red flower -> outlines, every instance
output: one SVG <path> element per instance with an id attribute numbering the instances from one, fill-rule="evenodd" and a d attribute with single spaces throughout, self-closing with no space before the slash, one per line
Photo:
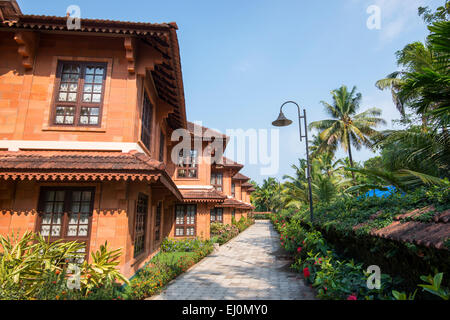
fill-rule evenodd
<path id="1" fill-rule="evenodd" d="M 310 277 L 310 272 L 308 267 L 305 267 L 303 270 L 304 277 L 306 278 Z"/>
<path id="2" fill-rule="evenodd" d="M 327 291 L 327 287 L 324 287 L 324 290 Z"/>
<path id="3" fill-rule="evenodd" d="M 281 245 L 284 246 L 284 242 L 281 242 Z"/>
<path id="4" fill-rule="evenodd" d="M 347 300 L 357 300 L 357 299 L 356 295 L 352 294 L 353 295 L 349 295 L 347 298 Z"/>
<path id="5" fill-rule="evenodd" d="M 302 247 L 298 247 L 297 251 L 299 254 L 302 250 Z"/>

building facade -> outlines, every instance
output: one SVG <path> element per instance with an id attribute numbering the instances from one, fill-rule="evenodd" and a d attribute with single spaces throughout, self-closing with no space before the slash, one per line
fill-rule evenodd
<path id="1" fill-rule="evenodd" d="M 210 210 L 227 199 L 221 192 L 210 191 L 207 199 L 190 193 L 187 185 L 195 184 L 191 178 L 192 170 L 185 166 L 185 175 L 171 159 L 172 143 L 170 137 L 175 130 L 188 129 L 176 23 L 157 24 L 88 19 L 82 19 L 80 29 L 68 28 L 67 17 L 24 15 L 15 0 L 0 0 L 0 234 L 23 233 L 29 230 L 40 233 L 51 240 L 77 240 L 86 244 L 86 258 L 90 259 L 89 252 L 95 251 L 107 241 L 110 247 L 123 249 L 120 264 L 121 272 L 130 277 L 159 250 L 161 240 L 168 236 L 177 237 L 183 228 L 183 236 L 199 236 L 209 239 Z M 197 169 L 199 184 L 205 184 L 211 178 L 207 167 Z M 179 225 L 181 214 L 183 214 L 183 226 Z"/>

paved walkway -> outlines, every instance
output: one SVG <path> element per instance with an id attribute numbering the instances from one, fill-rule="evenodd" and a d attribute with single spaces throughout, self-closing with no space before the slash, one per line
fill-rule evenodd
<path id="1" fill-rule="evenodd" d="M 233 300 L 237 299 L 250 300 L 297 300 L 314 299 L 314 293 L 304 282 L 299 274 L 293 273 L 289 270 L 290 262 L 279 244 L 279 236 L 269 221 L 257 221 L 256 223 L 227 244 L 221 246 L 219 250 L 205 258 L 192 268 L 171 282 L 161 294 L 151 298 L 158 300 Z"/>

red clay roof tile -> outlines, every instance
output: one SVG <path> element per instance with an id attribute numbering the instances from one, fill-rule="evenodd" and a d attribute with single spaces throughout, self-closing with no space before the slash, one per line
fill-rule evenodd
<path id="1" fill-rule="evenodd" d="M 433 222 L 410 221 L 406 219 L 413 219 L 418 217 L 423 214 L 434 210 L 434 206 L 429 206 L 422 208 L 418 208 L 396 217 L 394 222 L 387 226 L 378 230 L 372 230 L 371 234 L 384 238 L 398 241 L 414 243 L 415 244 L 430 247 L 435 247 L 439 249 L 449 249 L 444 247 L 444 242 L 450 238 L 450 210 L 447 210 L 434 216 Z"/>
<path id="2" fill-rule="evenodd" d="M 185 201 L 190 202 L 221 202 L 225 200 L 226 196 L 222 193 L 214 189 L 180 189 L 181 193 Z"/>
<path id="3" fill-rule="evenodd" d="M 238 173 L 232 177 L 233 180 L 237 180 L 248 181 L 250 180 L 250 178 L 240 173 Z"/>

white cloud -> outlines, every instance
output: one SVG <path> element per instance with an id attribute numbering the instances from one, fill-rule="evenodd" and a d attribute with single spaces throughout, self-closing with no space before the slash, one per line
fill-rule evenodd
<path id="1" fill-rule="evenodd" d="M 417 12 L 418 7 L 427 5 L 429 1 L 421 0 L 369 0 L 364 3 L 368 6 L 375 5 L 381 8 L 381 19 L 380 40 L 382 44 L 386 44 L 395 40 L 398 36 L 414 27 L 419 19 Z"/>

